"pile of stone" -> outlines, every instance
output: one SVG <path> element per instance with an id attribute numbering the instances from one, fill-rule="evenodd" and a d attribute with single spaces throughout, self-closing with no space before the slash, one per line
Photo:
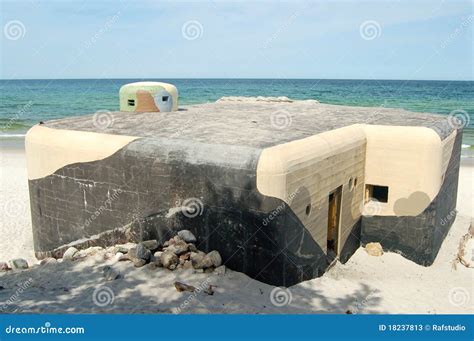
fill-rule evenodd
<path id="1" fill-rule="evenodd" d="M 90 247 L 86 249 L 79 250 L 71 245 L 62 255 L 62 259 L 57 259 L 50 257 L 44 259 L 40 261 L 39 265 L 47 265 L 64 261 L 74 261 L 83 259 L 96 254 L 103 254 L 104 259 L 114 258 L 118 261 L 131 261 L 135 267 L 141 267 L 147 264 L 151 267 L 162 267 L 170 270 L 185 269 L 191 269 L 195 272 L 204 272 L 206 273 L 215 272 L 220 275 L 225 273 L 225 267 L 222 263 L 222 258 L 218 251 L 212 251 L 208 253 L 198 250 L 195 244 L 197 241 L 196 237 L 188 230 L 181 230 L 176 235 L 161 245 L 157 240 L 149 240 L 136 243 L 129 243 L 117 245 L 105 249 L 99 246 Z M 0 262 L 0 271 L 4 271 L 14 269 L 28 269 L 28 263 L 22 259 L 16 259 L 8 263 Z M 110 267 L 104 267 L 104 275 L 107 279 L 112 280 L 118 278 L 119 274 L 114 272 Z"/>
<path id="2" fill-rule="evenodd" d="M 170 270 L 183 269 L 192 269 L 197 272 L 211 272 L 215 271 L 219 274 L 225 273 L 225 266 L 222 265 L 222 258 L 218 251 L 212 251 L 208 253 L 198 250 L 195 244 L 197 240 L 195 236 L 188 230 L 180 230 L 178 234 L 161 245 L 155 240 L 144 241 L 137 244 L 129 243 L 115 246 L 114 251 L 119 261 L 131 261 L 135 267 L 141 267 L 149 263 L 153 267 L 162 267 Z"/>
<path id="3" fill-rule="evenodd" d="M 14 259 L 8 262 L 0 262 L 0 271 L 18 270 L 22 270 L 30 268 L 29 267 L 28 263 L 25 259 L 19 258 L 18 259 Z"/>

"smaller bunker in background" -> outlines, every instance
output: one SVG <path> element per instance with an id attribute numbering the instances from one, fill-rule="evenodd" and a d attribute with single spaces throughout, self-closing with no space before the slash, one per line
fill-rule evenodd
<path id="1" fill-rule="evenodd" d="M 137 82 L 133 83 L 127 84 L 120 88 L 120 111 L 133 112 L 165 112 L 176 111 L 178 108 L 178 92 L 176 87 L 171 84 L 159 82 Z"/>

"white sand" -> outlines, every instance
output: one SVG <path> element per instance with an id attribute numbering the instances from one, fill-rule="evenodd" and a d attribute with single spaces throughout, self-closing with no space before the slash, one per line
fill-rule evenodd
<path id="1" fill-rule="evenodd" d="M 25 271 L 12 271 L 0 273 L 0 309 L 12 312 L 137 313 L 173 313 L 182 305 L 181 313 L 343 313 L 349 309 L 354 313 L 472 313 L 474 302 L 474 269 L 469 269 L 459 264 L 454 268 L 453 263 L 461 236 L 467 233 L 474 211 L 473 195 L 474 191 L 473 178 L 474 169 L 471 160 L 462 160 L 458 198 L 458 215 L 446 239 L 434 264 L 430 267 L 422 267 L 394 253 L 386 253 L 380 257 L 371 257 L 361 247 L 345 265 L 338 263 L 320 278 L 304 282 L 290 288 L 286 291 L 279 290 L 281 300 L 271 301 L 273 287 L 251 279 L 242 273 L 228 271 L 225 275 L 207 274 L 197 274 L 181 270 L 172 272 L 164 269 L 134 268 L 130 262 L 120 262 L 113 265 L 124 277 L 107 283 L 102 275 L 103 265 L 115 263 L 112 259 L 104 260 L 104 251 L 83 260 L 35 267 Z M 6 261 L 20 256 L 34 262 L 24 154 L 21 150 L 3 150 L 1 156 L 1 198 L 2 218 L 0 228 L 0 261 Z M 177 280 L 196 286 L 202 283 L 216 285 L 215 293 L 212 297 L 205 294 L 178 293 L 172 284 Z"/>

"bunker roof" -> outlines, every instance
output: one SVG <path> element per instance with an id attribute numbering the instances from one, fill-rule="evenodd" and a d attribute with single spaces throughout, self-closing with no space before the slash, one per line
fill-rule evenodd
<path id="1" fill-rule="evenodd" d="M 182 106 L 178 111 L 145 113 L 127 112 L 115 112 L 94 114 L 48 121 L 43 124 L 50 128 L 94 132 L 108 134 L 136 136 L 148 138 L 158 137 L 171 139 L 188 140 L 196 142 L 246 146 L 257 148 L 264 148 L 304 138 L 328 131 L 355 124 L 365 124 L 399 126 L 419 126 L 431 128 L 443 139 L 454 130 L 449 124 L 446 116 L 427 113 L 417 113 L 404 110 L 379 107 L 358 107 L 324 104 L 313 100 L 301 101 L 275 101 L 251 99 L 224 99 L 216 102 L 196 105 Z M 108 115 L 109 125 L 97 124 L 98 115 Z"/>

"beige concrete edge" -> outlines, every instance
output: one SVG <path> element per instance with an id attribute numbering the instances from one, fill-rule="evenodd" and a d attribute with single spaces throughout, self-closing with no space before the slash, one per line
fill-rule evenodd
<path id="1" fill-rule="evenodd" d="M 25 140 L 25 146 L 28 176 L 29 180 L 43 178 L 54 173 L 59 169 L 70 164 L 84 162 L 89 162 L 103 159 L 110 156 L 131 142 L 139 138 L 134 136 L 115 135 L 81 131 L 59 129 L 55 129 L 39 125 L 35 125 L 27 132 Z"/>
<path id="2" fill-rule="evenodd" d="M 287 183 L 289 176 L 293 171 L 295 155 L 302 159 L 322 159 L 330 155 L 332 151 L 338 151 L 337 140 L 351 138 L 356 142 L 360 137 L 361 130 L 367 139 L 365 183 L 369 184 L 390 186 L 388 203 L 377 203 L 375 215 L 390 216 L 398 215 L 415 216 L 423 212 L 440 191 L 452 152 L 457 131 L 453 131 L 444 141 L 433 129 L 426 127 L 390 126 L 361 124 L 353 125 L 314 135 L 303 139 L 270 147 L 263 150 L 258 161 L 256 173 L 257 190 L 263 195 L 279 198 L 289 205 L 292 194 Z M 296 167 L 305 167 L 304 162 L 298 162 Z M 374 214 L 374 208 L 370 208 L 371 214 Z"/>

